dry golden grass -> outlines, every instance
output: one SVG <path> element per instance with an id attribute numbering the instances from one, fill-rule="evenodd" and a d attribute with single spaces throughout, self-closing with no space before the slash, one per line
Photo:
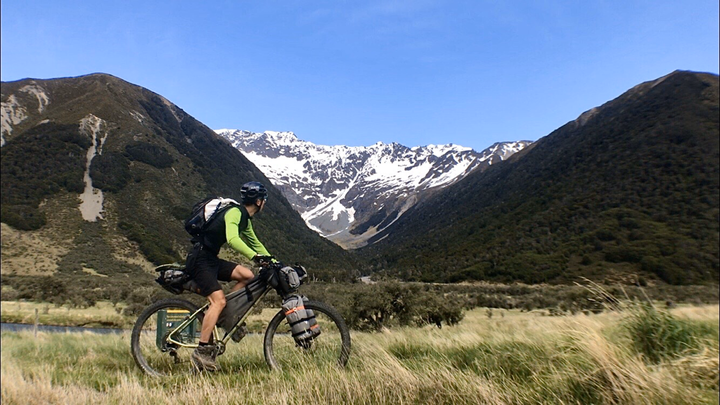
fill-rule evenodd
<path id="1" fill-rule="evenodd" d="M 68 252 L 67 247 L 58 245 L 48 238 L 47 233 L 40 231 L 20 232 L 2 222 L 0 226 L 2 234 L 2 255 L 0 271 L 3 275 L 10 274 L 21 274 L 34 276 L 39 275 L 51 275 L 57 270 L 59 259 Z"/>
<path id="2" fill-rule="evenodd" d="M 223 369 L 219 373 L 159 381 L 142 375 L 130 356 L 128 335 L 104 336 L 89 334 L 39 334 L 35 340 L 30 333 L 2 333 L 2 402 L 10 404 L 50 403 L 55 404 L 160 404 L 167 403 L 190 404 L 292 404 L 296 403 L 363 404 L 690 404 L 717 403 L 718 387 L 718 339 L 707 341 L 701 350 L 658 364 L 649 364 L 631 350 L 619 327 L 626 315 L 619 313 L 557 317 L 507 310 L 502 318 L 497 310 L 489 320 L 484 309 L 469 311 L 463 323 L 455 327 L 433 328 L 399 328 L 380 333 L 354 333 L 351 360 L 346 370 L 318 369 L 270 372 L 263 361 L 260 336 L 250 335 L 238 345 L 232 343 L 219 361 Z M 674 314 L 700 322 L 718 323 L 718 306 L 677 308 Z"/>

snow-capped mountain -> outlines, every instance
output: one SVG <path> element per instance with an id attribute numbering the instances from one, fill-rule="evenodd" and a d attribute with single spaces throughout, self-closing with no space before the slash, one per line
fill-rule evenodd
<path id="1" fill-rule="evenodd" d="M 369 238 L 385 230 L 428 192 L 454 183 L 472 171 L 505 159 L 532 143 L 527 141 L 497 143 L 480 153 L 469 148 L 456 145 L 432 145 L 410 148 L 396 143 L 386 144 L 380 142 L 367 147 L 326 146 L 300 140 L 291 132 L 271 132 L 255 133 L 243 130 L 219 129 L 217 133 L 228 140 L 262 171 L 284 195 L 311 228 L 346 248 L 362 247 Z"/>

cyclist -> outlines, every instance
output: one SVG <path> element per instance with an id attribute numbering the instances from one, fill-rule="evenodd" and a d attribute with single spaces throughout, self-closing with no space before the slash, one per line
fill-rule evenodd
<path id="1" fill-rule="evenodd" d="M 206 232 L 195 241 L 193 248 L 188 255 L 186 266 L 191 277 L 198 285 L 198 293 L 206 297 L 210 304 L 204 316 L 202 324 L 199 345 L 192 355 L 193 362 L 198 369 L 212 371 L 217 369 L 215 358 L 215 347 L 212 341 L 212 332 L 226 303 L 225 295 L 218 281 L 237 281 L 231 291 L 236 291 L 245 286 L 255 276 L 251 270 L 241 265 L 218 258 L 219 250 L 225 243 L 249 259 L 256 261 L 262 256 L 270 256 L 267 250 L 254 234 L 251 218 L 263 209 L 267 200 L 267 191 L 263 184 L 256 182 L 248 182 L 241 187 L 241 206 L 228 209 L 221 213 L 209 223 Z"/>

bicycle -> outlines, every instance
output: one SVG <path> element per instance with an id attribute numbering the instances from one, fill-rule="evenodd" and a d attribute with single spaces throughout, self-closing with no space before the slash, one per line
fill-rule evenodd
<path id="1" fill-rule="evenodd" d="M 133 328 L 131 336 L 131 352 L 136 363 L 145 373 L 156 377 L 197 372 L 190 357 L 193 351 L 198 345 L 203 315 L 209 304 L 199 307 L 187 300 L 178 298 L 166 298 L 158 301 L 145 308 L 139 316 Z M 310 364 L 319 367 L 330 365 L 342 368 L 346 366 L 350 355 L 351 340 L 348 327 L 337 310 L 327 304 L 303 299 L 305 309 L 313 311 L 320 334 L 313 333 L 311 337 L 300 341 L 293 337 L 293 330 L 282 309 L 271 318 L 263 336 L 263 350 L 265 359 L 269 367 L 274 370 L 306 367 Z M 226 296 L 227 305 L 218 323 L 225 322 L 224 327 L 216 325 L 212 335 L 216 346 L 216 357 L 223 354 L 230 340 L 240 341 L 244 336 L 245 322 L 253 308 L 274 288 L 283 299 L 297 292 L 296 288 L 288 288 L 282 274 L 283 266 L 266 260 L 261 265 L 259 272 L 245 287 Z M 194 292 L 197 285 L 184 274 L 184 266 L 177 264 L 167 264 L 155 268 L 162 276 L 157 280 L 165 288 L 177 294 L 187 291 Z"/>

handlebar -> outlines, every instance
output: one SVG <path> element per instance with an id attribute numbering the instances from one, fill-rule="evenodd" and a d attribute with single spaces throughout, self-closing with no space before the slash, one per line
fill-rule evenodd
<path id="1" fill-rule="evenodd" d="M 274 259 L 275 260 L 274 256 L 273 256 L 256 255 L 253 259 L 254 262 L 258 264 L 262 267 L 269 266 L 267 265 L 273 264 Z"/>

